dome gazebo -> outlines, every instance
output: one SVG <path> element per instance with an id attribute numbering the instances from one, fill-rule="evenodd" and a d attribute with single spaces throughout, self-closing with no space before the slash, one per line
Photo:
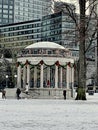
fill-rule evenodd
<path id="1" fill-rule="evenodd" d="M 39 98 L 51 97 L 51 98 L 55 97 L 62 98 L 63 96 L 63 91 L 66 90 L 66 95 L 68 98 L 74 95 L 71 93 L 73 89 L 74 79 L 74 59 L 71 58 L 71 55 L 69 50 L 60 45 L 53 42 L 38 42 L 28 46 L 19 53 L 17 57 L 17 87 L 21 88 L 25 88 L 26 87 L 26 83 L 28 83 L 30 93 L 31 91 L 33 97 L 35 92 L 36 93 L 35 96 L 37 96 Z"/>

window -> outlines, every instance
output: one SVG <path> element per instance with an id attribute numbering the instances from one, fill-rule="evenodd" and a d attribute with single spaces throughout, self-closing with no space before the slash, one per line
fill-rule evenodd
<path id="1" fill-rule="evenodd" d="M 8 10 L 3 10 L 3 13 L 8 13 Z"/>
<path id="2" fill-rule="evenodd" d="M 8 8 L 8 5 L 3 5 L 3 8 Z"/>
<path id="3" fill-rule="evenodd" d="M 9 18 L 12 18 L 12 15 L 9 15 Z"/>
<path id="4" fill-rule="evenodd" d="M 12 5 L 13 4 L 13 0 L 9 2 L 11 3 L 10 4 Z"/>
<path id="5" fill-rule="evenodd" d="M 49 49 L 48 54 L 52 54 L 52 53 Z"/>
<path id="6" fill-rule="evenodd" d="M 4 18 L 8 18 L 8 15 L 4 14 L 3 17 Z"/>
<path id="7" fill-rule="evenodd" d="M 9 31 L 9 28 L 5 28 L 5 32 Z"/>
<path id="8" fill-rule="evenodd" d="M 14 7 L 10 6 L 8 7 L 11 9 Z"/>
<path id="9" fill-rule="evenodd" d="M 9 10 L 9 13 L 12 14 L 12 10 Z"/>
<path id="10" fill-rule="evenodd" d="M 8 4 L 8 0 L 3 0 L 4 5 L 5 4 Z"/>

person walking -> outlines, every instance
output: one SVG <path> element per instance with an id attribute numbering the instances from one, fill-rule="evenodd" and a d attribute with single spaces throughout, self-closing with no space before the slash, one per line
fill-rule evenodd
<path id="1" fill-rule="evenodd" d="M 28 94 L 28 88 L 29 90 L 28 84 L 27 82 L 26 85 L 25 93 Z"/>
<path id="2" fill-rule="evenodd" d="M 16 92 L 17 96 L 17 99 L 21 99 L 20 98 L 21 91 L 20 88 L 17 88 Z"/>
<path id="3" fill-rule="evenodd" d="M 51 87 L 50 86 L 50 82 L 51 81 L 47 80 L 47 88 Z"/>
<path id="4" fill-rule="evenodd" d="M 6 92 L 3 88 L 2 93 L 2 99 L 6 99 Z"/>
<path id="5" fill-rule="evenodd" d="M 66 99 L 66 90 L 64 90 L 63 93 L 64 99 Z"/>

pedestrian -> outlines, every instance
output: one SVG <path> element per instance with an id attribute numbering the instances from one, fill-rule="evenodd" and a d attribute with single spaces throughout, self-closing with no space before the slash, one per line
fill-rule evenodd
<path id="1" fill-rule="evenodd" d="M 50 82 L 51 81 L 47 80 L 47 85 L 48 89 L 50 86 Z"/>
<path id="2" fill-rule="evenodd" d="M 66 99 L 66 90 L 64 90 L 63 93 L 64 99 Z"/>
<path id="3" fill-rule="evenodd" d="M 3 88 L 2 93 L 2 99 L 6 99 L 6 92 Z"/>
<path id="4" fill-rule="evenodd" d="M 26 83 L 26 86 L 25 93 L 28 94 L 28 90 L 29 86 L 28 88 L 28 83 Z"/>
<path id="5" fill-rule="evenodd" d="M 17 88 L 16 92 L 17 96 L 17 99 L 21 99 L 20 98 L 21 91 L 20 88 Z"/>

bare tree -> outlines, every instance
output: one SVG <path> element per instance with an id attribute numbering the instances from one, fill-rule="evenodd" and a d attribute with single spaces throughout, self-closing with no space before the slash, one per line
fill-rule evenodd
<path id="1" fill-rule="evenodd" d="M 96 23 L 95 21 L 94 29 L 92 26 L 91 30 L 92 28 L 92 34 L 90 28 L 92 19 L 94 18 L 95 20 L 96 21 L 96 17 L 95 19 L 94 15 L 94 8 L 96 4 L 96 1 L 98 0 L 92 0 L 88 6 L 86 6 L 86 3 L 90 1 L 88 0 L 79 0 L 78 2 L 79 6 L 79 10 L 80 14 L 79 15 L 79 19 L 77 19 L 77 15 L 75 13 L 73 8 L 71 8 L 73 7 L 67 4 L 63 3 L 62 2 L 62 7 L 61 5 L 57 7 L 58 9 L 63 11 L 64 13 L 68 12 L 67 13 L 73 20 L 76 26 L 76 30 L 78 35 L 78 39 L 77 42 L 79 42 L 79 60 L 78 64 L 79 70 L 78 68 L 79 72 L 79 83 L 77 93 L 76 100 L 86 100 L 86 90 L 85 92 L 86 84 L 86 54 L 91 46 L 92 46 L 93 41 L 95 40 L 98 28 L 97 27 L 97 21 Z M 90 12 L 88 16 L 86 15 L 86 11 L 89 10 L 90 8 Z M 61 2 L 60 0 L 58 1 Z"/>

